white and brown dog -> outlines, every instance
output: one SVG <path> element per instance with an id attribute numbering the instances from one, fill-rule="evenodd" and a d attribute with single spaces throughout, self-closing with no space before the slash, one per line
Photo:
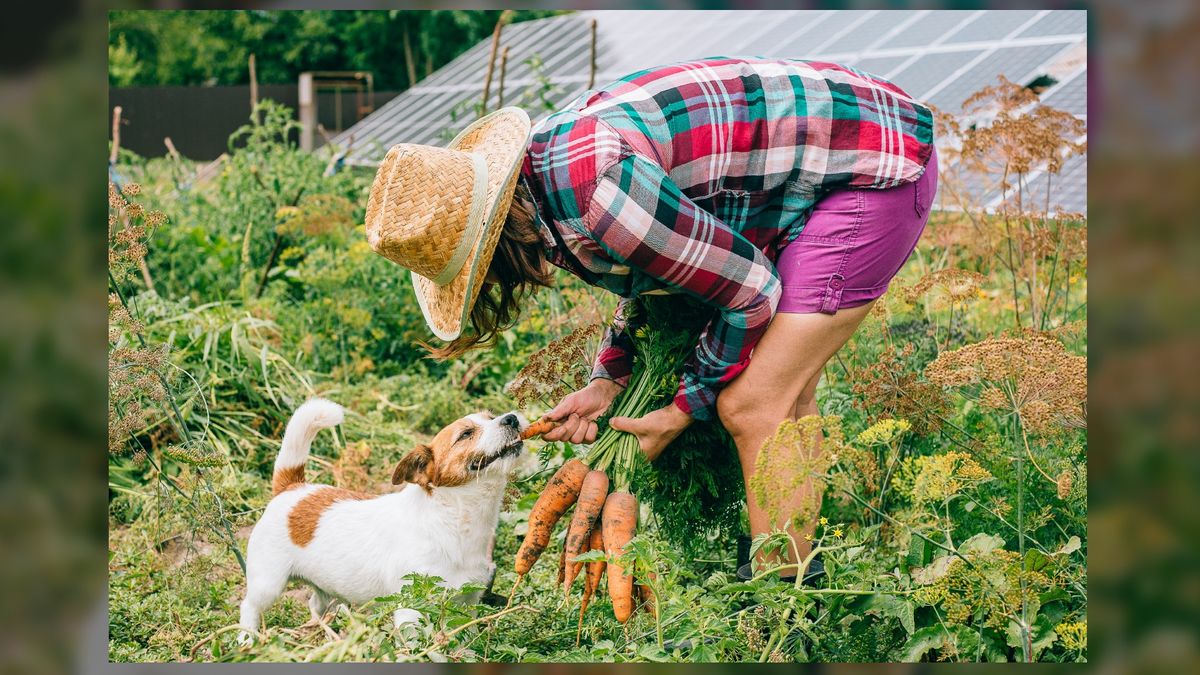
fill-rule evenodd
<path id="1" fill-rule="evenodd" d="M 272 479 L 273 497 L 250 536 L 247 551 L 247 591 L 240 611 L 241 641 L 245 643 L 258 628 L 262 612 L 279 597 L 290 579 L 300 579 L 314 588 L 309 604 L 314 620 L 320 618 L 335 599 L 357 604 L 396 592 L 406 583 L 403 577 L 411 572 L 439 576 L 448 587 L 457 588 L 466 583 L 486 583 L 495 568 L 490 552 L 506 483 L 523 448 L 520 432 L 528 423 L 515 412 L 496 417 L 486 413 L 471 414 L 442 429 L 428 445 L 420 444 L 402 458 L 393 473 L 392 484 L 412 483 L 420 487 L 379 495 L 355 492 L 328 485 L 304 483 L 304 467 L 316 432 L 343 422 L 343 408 L 325 399 L 311 399 L 296 410 L 286 429 Z M 394 615 L 397 624 L 415 620 L 418 613 L 400 608 Z"/>

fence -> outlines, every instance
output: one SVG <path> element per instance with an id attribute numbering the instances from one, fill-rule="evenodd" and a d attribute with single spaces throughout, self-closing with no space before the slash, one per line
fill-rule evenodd
<path id="1" fill-rule="evenodd" d="M 196 160 L 211 160 L 228 150 L 228 136 L 248 121 L 250 113 L 250 86 L 245 85 L 206 87 L 145 87 L 109 88 L 109 107 L 122 106 L 121 146 L 144 156 L 161 156 L 167 153 L 163 138 L 169 137 L 181 155 Z M 345 90 L 339 92 L 317 91 L 317 120 L 331 135 L 357 122 L 355 91 Z M 298 85 L 259 85 L 259 99 L 273 99 L 296 110 L 298 104 Z M 375 91 L 373 104 L 376 109 L 397 95 L 398 91 Z M 318 133 L 314 138 L 315 146 L 322 144 L 324 140 Z"/>

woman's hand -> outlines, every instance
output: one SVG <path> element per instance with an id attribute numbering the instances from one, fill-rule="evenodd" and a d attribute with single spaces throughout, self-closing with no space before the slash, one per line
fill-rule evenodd
<path id="1" fill-rule="evenodd" d="M 541 437 L 548 441 L 566 441 L 577 444 L 590 443 L 595 440 L 598 430 L 595 420 L 605 413 L 624 387 L 611 380 L 597 377 L 582 389 L 563 398 L 559 404 L 544 417 L 549 420 L 560 422 L 559 426 Z"/>
<path id="2" fill-rule="evenodd" d="M 663 408 L 651 412 L 640 418 L 614 417 L 609 420 L 609 425 L 615 430 L 631 433 L 638 437 L 640 447 L 650 461 L 654 461 L 661 452 L 693 422 L 692 416 L 684 412 L 672 402 Z"/>

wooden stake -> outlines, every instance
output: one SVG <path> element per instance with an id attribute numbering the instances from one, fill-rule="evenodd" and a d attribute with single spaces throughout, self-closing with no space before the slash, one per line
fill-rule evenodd
<path id="1" fill-rule="evenodd" d="M 502 108 L 504 105 L 504 88 L 506 69 L 506 65 L 509 52 L 509 46 L 505 46 L 501 55 L 498 91 L 498 99 L 497 108 Z"/>
<path id="2" fill-rule="evenodd" d="M 597 19 L 593 18 L 590 23 L 591 46 L 590 51 L 590 72 L 589 76 L 588 89 L 594 88 L 597 66 Z"/>
<path id="3" fill-rule="evenodd" d="M 491 47 L 488 61 L 483 92 L 481 111 L 481 116 L 487 113 L 490 95 L 491 84 L 502 31 L 504 25 L 512 14 L 512 10 L 504 10 L 501 14 L 494 29 Z"/>
<path id="4" fill-rule="evenodd" d="M 410 88 L 416 85 L 417 77 L 416 64 L 412 48 L 409 28 L 408 24 L 404 23 L 402 29 L 402 41 L 406 67 L 406 73 L 408 77 Z"/>
<path id="5" fill-rule="evenodd" d="M 181 158 L 180 154 L 177 150 L 173 143 L 171 138 L 169 136 L 164 138 L 164 144 L 166 147 L 171 158 L 178 162 Z"/>
<path id="6" fill-rule="evenodd" d="M 112 145 L 109 159 L 110 163 L 115 163 L 118 156 L 120 145 L 120 127 L 122 112 L 122 106 L 115 106 L 113 110 L 112 133 Z"/>
<path id="7" fill-rule="evenodd" d="M 249 57 L 250 98 L 251 111 L 251 115 L 257 123 L 257 114 L 255 110 L 258 100 L 258 86 L 256 74 L 256 56 L 252 53 Z"/>

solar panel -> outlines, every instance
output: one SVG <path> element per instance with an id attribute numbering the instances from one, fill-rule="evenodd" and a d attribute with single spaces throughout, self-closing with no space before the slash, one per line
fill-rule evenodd
<path id="1" fill-rule="evenodd" d="M 837 38 L 833 46 L 838 52 L 851 52 L 867 48 L 875 43 L 888 34 L 899 25 L 911 19 L 914 13 L 906 11 L 876 11 L 855 26 L 847 33 Z"/>
<path id="2" fill-rule="evenodd" d="M 1003 75 L 1016 82 L 1042 74 L 1048 62 L 1069 50 L 1085 48 L 1087 15 L 1085 11 L 1016 10 L 835 10 L 671 11 L 616 10 L 579 12 L 509 25 L 502 32 L 503 45 L 510 49 L 505 78 L 505 104 L 513 104 L 533 88 L 539 75 L 556 86 L 549 99 L 562 106 L 585 89 L 590 66 L 590 21 L 597 19 L 597 85 L 601 85 L 636 71 L 668 63 L 711 56 L 756 56 L 834 60 L 892 81 L 914 96 L 949 112 L 957 112 L 964 99 Z M 474 118 L 470 109 L 482 92 L 491 40 L 487 38 L 334 139 L 343 146 L 352 134 L 355 139 L 351 163 L 373 166 L 392 144 L 403 142 L 443 145 L 449 136 Z M 1086 64 L 1044 93 L 1045 104 L 1086 116 Z M 1086 160 L 1073 164 L 1050 184 L 1065 209 L 1086 209 Z M 535 117 L 544 114 L 542 104 L 523 102 Z M 493 75 L 491 106 L 496 106 L 499 74 Z M 975 194 L 987 189 L 980 183 L 966 187 Z M 542 63 L 536 70 L 528 62 L 535 55 Z"/>
<path id="3" fill-rule="evenodd" d="M 1035 201 L 1035 209 L 1044 208 L 1047 183 L 1050 187 L 1050 210 L 1060 209 L 1069 212 L 1086 212 L 1087 208 L 1086 180 L 1087 176 L 1087 159 L 1084 155 L 1070 158 L 1064 165 L 1059 173 L 1053 175 L 1041 173 L 1027 183 L 1025 191 L 1029 199 Z"/>
<path id="4" fill-rule="evenodd" d="M 890 79 L 889 74 L 908 60 L 909 57 L 903 56 L 893 56 L 891 57 L 876 57 L 860 59 L 853 63 L 853 67 L 869 74 Z"/>
<path id="5" fill-rule="evenodd" d="M 1063 51 L 1064 44 L 1003 48 L 997 49 L 961 74 L 952 77 L 953 79 L 920 96 L 947 113 L 959 113 L 964 100 L 984 86 L 995 84 L 1000 74 L 1019 84 L 1025 84 L 1024 80 L 1056 54 Z"/>
<path id="6" fill-rule="evenodd" d="M 925 100 L 927 93 L 983 52 L 978 49 L 968 51 L 929 54 L 913 62 L 898 73 L 893 74 L 889 79 L 918 99 Z"/>
<path id="7" fill-rule="evenodd" d="M 1082 71 L 1059 85 L 1048 90 L 1042 99 L 1043 104 L 1078 115 L 1083 115 L 1087 113 L 1087 71 Z"/>
<path id="8" fill-rule="evenodd" d="M 1086 32 L 1087 12 L 1080 10 L 1052 11 L 1018 34 L 1018 37 L 1032 37 L 1054 35 L 1081 34 Z"/>
<path id="9" fill-rule="evenodd" d="M 1002 39 L 1032 20 L 1041 12 L 1037 10 L 999 10 L 988 12 L 947 38 L 946 42 L 951 43 L 978 41 L 992 41 Z"/>
<path id="10" fill-rule="evenodd" d="M 915 47 L 924 47 L 944 38 L 953 30 L 965 22 L 971 21 L 978 12 L 972 11 L 964 11 L 948 10 L 942 11 L 929 12 L 914 24 L 888 41 L 887 46 L 892 48 Z"/>

